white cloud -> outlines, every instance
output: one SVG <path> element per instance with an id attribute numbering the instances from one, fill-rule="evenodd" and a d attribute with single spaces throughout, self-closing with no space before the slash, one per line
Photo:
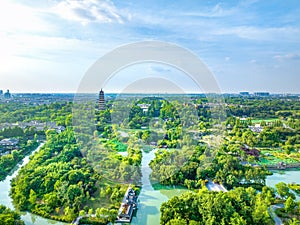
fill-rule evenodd
<path id="1" fill-rule="evenodd" d="M 272 58 L 279 60 L 300 60 L 300 53 L 289 53 L 287 54 L 280 55 L 276 55 Z"/>
<path id="2" fill-rule="evenodd" d="M 80 1 L 74 0 L 66 0 L 59 3 L 53 8 L 53 12 L 57 14 L 61 17 L 68 20 L 80 22 L 81 24 L 85 25 L 92 22 L 101 23 L 110 23 L 112 22 L 123 23 L 123 19 L 122 17 L 112 2 L 107 0 L 84 0 Z"/>
<path id="3" fill-rule="evenodd" d="M 219 35 L 235 35 L 241 38 L 246 39 L 254 40 L 269 41 L 276 41 L 280 42 L 284 41 L 299 42 L 300 30 L 299 28 L 291 27 L 271 27 L 267 28 L 250 26 L 237 26 L 239 27 L 220 28 L 219 30 L 215 30 L 214 34 Z"/>
<path id="4" fill-rule="evenodd" d="M 109 50 L 113 43 L 109 42 L 104 43 L 100 42 L 98 43 L 93 41 L 76 39 L 61 37 L 53 37 L 43 36 L 28 34 L 29 35 L 23 34 L 25 35 L 12 35 L 9 37 L 2 36 L 2 42 L 0 42 L 0 48 L 5 51 L 0 51 L 0 57 L 5 63 L 5 67 L 9 67 L 12 71 L 15 69 L 17 64 L 14 60 L 10 60 L 14 57 L 25 58 L 48 61 L 59 62 L 70 62 L 80 60 L 96 59 L 104 53 L 104 52 Z M 0 72 L 3 71 L 3 65 L 0 69 Z M 38 67 L 38 63 L 36 66 Z"/>
<path id="5" fill-rule="evenodd" d="M 6 33 L 25 32 L 38 32 L 49 31 L 52 27 L 47 23 L 40 18 L 39 14 L 43 12 L 43 10 L 23 5 L 10 1 L 4 0 L 0 0 L 0 32 Z"/>
<path id="6" fill-rule="evenodd" d="M 193 12 L 186 12 L 182 14 L 186 16 L 204 17 L 212 18 L 217 17 L 222 17 L 229 16 L 235 13 L 236 13 L 236 8 L 226 9 L 221 6 L 221 3 L 219 3 L 214 6 L 214 7 L 204 10 L 200 12 L 201 11 Z"/>

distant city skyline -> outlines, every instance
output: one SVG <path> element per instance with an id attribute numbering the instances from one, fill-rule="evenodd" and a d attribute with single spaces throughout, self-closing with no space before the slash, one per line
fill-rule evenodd
<path id="1" fill-rule="evenodd" d="M 13 93 L 76 93 L 81 80 L 87 71 L 101 56 L 122 45 L 133 42 L 149 40 L 157 40 L 173 43 L 188 49 L 197 55 L 207 66 L 214 75 L 222 93 L 238 93 L 242 91 L 253 92 L 288 93 L 300 93 L 300 4 L 298 0 L 272 0 L 268 1 L 258 0 L 200 1 L 179 1 L 95 0 L 72 1 L 68 0 L 47 1 L 19 0 L 1 0 L 0 5 L 0 45 L 1 49 L 0 56 L 1 61 L 0 74 L 0 90 L 6 91 L 8 89 Z M 172 82 L 187 93 L 200 92 L 186 77 L 168 66 L 153 63 L 141 66 L 133 65 L 118 72 L 105 88 L 106 93 L 115 92 L 121 92 L 130 86 L 134 92 L 133 83 L 151 76 L 163 78 Z M 144 83 L 137 90 L 152 89 Z"/>
<path id="2" fill-rule="evenodd" d="M 147 94 L 151 95 L 151 94 L 155 95 L 174 94 L 188 94 L 186 95 L 193 94 L 217 94 L 212 92 L 211 93 L 199 92 L 183 92 L 185 93 L 179 92 L 137 92 L 133 91 L 117 92 L 111 92 L 107 91 L 106 90 L 105 95 L 117 94 L 143 94 L 147 95 Z M 78 93 L 76 92 L 10 92 L 10 94 L 14 95 L 14 94 L 18 95 L 25 94 L 72 94 L 76 95 Z M 246 91 L 247 92 L 250 94 L 248 94 L 249 96 L 254 95 L 259 96 L 259 93 L 266 93 L 269 95 L 295 95 L 300 96 L 300 91 L 299 93 L 277 92 L 263 92 L 259 91 L 255 92 L 250 92 Z M 235 92 L 223 92 L 219 94 L 225 94 L 242 95 L 246 96 L 246 95 L 241 93 L 245 92 L 243 89 L 243 91 Z M 87 93 L 82 93 L 85 94 L 95 94 L 95 96 L 99 94 L 98 92 L 89 92 Z M 1 95 L 4 95 L 4 91 L 2 94 L 0 92 L 0 96 Z"/>

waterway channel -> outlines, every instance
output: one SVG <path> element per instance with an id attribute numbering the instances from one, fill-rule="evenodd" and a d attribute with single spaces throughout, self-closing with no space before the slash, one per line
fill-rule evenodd
<path id="1" fill-rule="evenodd" d="M 139 203 L 137 212 L 135 217 L 133 217 L 131 224 L 136 225 L 159 225 L 160 217 L 160 208 L 161 204 L 169 199 L 174 196 L 181 194 L 189 190 L 175 187 L 167 187 L 156 189 L 154 189 L 149 177 L 151 173 L 151 169 L 148 164 L 155 156 L 155 151 L 152 151 L 148 153 L 143 152 L 142 167 L 142 187 L 141 192 L 139 196 Z M 11 173 L 4 181 L 0 182 L 0 204 L 4 205 L 14 210 L 11 197 L 9 196 L 10 184 L 11 179 L 15 177 L 22 166 L 26 165 L 29 161 L 29 154 L 16 167 Z M 291 183 L 300 183 L 300 170 L 287 170 L 285 171 L 272 171 L 273 175 L 267 177 L 266 183 L 268 186 L 275 187 L 275 183 L 276 184 L 280 182 Z M 66 225 L 66 223 L 50 220 L 28 212 L 22 212 L 21 218 L 24 220 L 26 225 Z M 42 144 L 35 150 L 30 154 L 32 155 L 41 148 Z"/>
<path id="2" fill-rule="evenodd" d="M 14 208 L 11 197 L 9 195 L 10 187 L 10 182 L 12 178 L 16 177 L 18 173 L 22 166 L 26 165 L 29 161 L 30 155 L 32 155 L 36 152 L 41 148 L 43 144 L 40 145 L 40 146 L 29 155 L 24 158 L 14 169 L 6 178 L 4 181 L 0 182 L 0 204 L 4 205 L 10 209 L 14 209 Z M 66 223 L 56 221 L 43 218 L 43 217 L 27 212 L 21 212 L 21 218 L 25 223 L 27 225 L 65 225 Z"/>
<path id="3" fill-rule="evenodd" d="M 157 190 L 154 189 L 150 181 L 151 168 L 149 166 L 150 161 L 155 158 L 155 151 L 151 151 L 148 153 L 143 152 L 142 165 L 142 187 L 141 192 L 138 199 L 139 203 L 137 212 L 136 217 L 133 217 L 131 224 L 136 225 L 160 225 L 160 208 L 161 204 L 176 195 L 179 195 L 189 190 L 186 189 L 170 187 L 160 188 Z"/>
<path id="4" fill-rule="evenodd" d="M 135 225 L 159 225 L 160 217 L 160 208 L 161 204 L 176 195 L 179 195 L 189 190 L 184 189 L 168 187 L 170 188 L 162 188 L 156 191 L 151 184 L 149 177 L 151 173 L 151 169 L 148 164 L 155 156 L 155 151 L 152 151 L 148 153 L 143 153 L 142 166 L 142 187 L 141 192 L 139 196 L 139 205 L 136 217 L 133 217 L 132 224 Z M 291 170 L 281 171 L 273 170 L 273 175 L 267 177 L 266 184 L 271 187 L 275 187 L 276 184 L 280 182 L 291 183 L 300 183 L 300 170 Z"/>

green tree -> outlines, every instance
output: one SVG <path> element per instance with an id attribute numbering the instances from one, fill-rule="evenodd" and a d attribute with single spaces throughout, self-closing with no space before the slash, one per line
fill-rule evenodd
<path id="1" fill-rule="evenodd" d="M 20 215 L 17 213 L 2 205 L 0 205 L 0 224 L 7 225 L 25 225 L 25 223 L 20 219 Z"/>
<path id="2" fill-rule="evenodd" d="M 33 206 L 35 204 L 37 199 L 37 195 L 35 191 L 31 189 L 30 188 L 29 201 Z"/>
<path id="3" fill-rule="evenodd" d="M 282 198 L 287 198 L 289 195 L 289 189 L 287 185 L 288 184 L 283 183 L 285 182 L 281 182 L 275 185 L 277 192 L 280 196 Z"/>
<path id="4" fill-rule="evenodd" d="M 86 214 L 87 213 L 83 210 L 80 210 L 79 212 L 79 216 L 85 216 Z"/>
<path id="5" fill-rule="evenodd" d="M 173 219 L 169 221 L 166 225 L 187 225 L 187 221 L 183 219 L 179 218 L 175 219 Z"/>
<path id="6" fill-rule="evenodd" d="M 56 196 L 58 195 L 52 192 L 50 193 L 48 193 L 44 195 L 44 200 L 47 205 L 52 208 L 54 208 L 58 205 L 60 205 L 59 202 L 60 204 L 58 197 Z"/>
<path id="7" fill-rule="evenodd" d="M 300 221 L 295 218 L 293 218 L 288 221 L 288 225 L 299 225 L 300 223 Z"/>
<path id="8" fill-rule="evenodd" d="M 285 212 L 291 213 L 295 207 L 296 205 L 296 204 L 291 196 L 289 196 L 286 201 L 284 205 L 285 210 L 287 211 Z"/>
<path id="9" fill-rule="evenodd" d="M 235 212 L 230 219 L 230 225 L 247 225 L 247 223 L 245 219 L 236 212 Z"/>

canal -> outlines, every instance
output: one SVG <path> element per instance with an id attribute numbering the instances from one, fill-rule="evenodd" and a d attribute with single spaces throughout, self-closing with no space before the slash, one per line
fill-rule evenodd
<path id="1" fill-rule="evenodd" d="M 151 168 L 149 166 L 150 161 L 155 158 L 155 151 L 152 151 L 148 153 L 143 153 L 142 166 L 142 187 L 141 192 L 139 196 L 139 204 L 136 217 L 133 217 L 132 222 L 133 225 L 159 225 L 160 217 L 160 207 L 163 202 L 165 202 L 174 196 L 179 195 L 189 190 L 186 189 L 167 187 L 162 188 L 158 189 L 154 189 L 150 181 Z M 300 184 L 300 170 L 293 170 L 279 171 L 273 170 L 273 175 L 267 177 L 266 184 L 271 187 L 275 187 L 276 184 L 280 182 L 291 183 L 295 182 Z"/>
<path id="2" fill-rule="evenodd" d="M 165 202 L 174 196 L 179 195 L 189 190 L 175 187 L 166 187 L 154 188 L 150 181 L 151 168 L 149 166 L 150 161 L 155 158 L 155 151 L 152 151 L 148 153 L 143 152 L 142 165 L 142 187 L 141 192 L 139 196 L 139 203 L 137 212 L 135 217 L 133 217 L 131 224 L 136 225 L 159 225 L 160 219 L 160 207 L 163 202 Z M 4 205 L 12 209 L 14 209 L 10 195 L 9 197 L 10 186 L 10 182 L 12 178 L 16 177 L 20 168 L 28 163 L 30 155 L 27 155 L 20 164 L 19 163 L 11 173 L 4 181 L 0 182 L 0 204 Z M 294 170 L 278 171 L 274 170 L 272 175 L 267 177 L 266 183 L 268 186 L 275 187 L 275 183 L 276 184 L 280 182 L 291 183 L 300 183 L 300 170 Z M 22 220 L 24 220 L 26 225 L 66 225 L 66 223 L 50 220 L 28 212 L 22 212 L 21 215 Z M 32 155 L 41 148 L 43 144 L 41 144 L 36 150 L 31 153 Z"/>
<path id="3" fill-rule="evenodd" d="M 157 189 L 154 189 L 150 181 L 151 168 L 149 166 L 150 161 L 155 158 L 155 152 L 154 150 L 147 153 L 143 152 L 142 165 L 142 187 L 141 192 L 138 199 L 139 203 L 137 212 L 136 217 L 133 217 L 131 224 L 136 225 L 160 225 L 160 208 L 161 204 L 174 196 L 179 195 L 189 190 L 186 189 L 170 187 L 166 187 Z"/>

